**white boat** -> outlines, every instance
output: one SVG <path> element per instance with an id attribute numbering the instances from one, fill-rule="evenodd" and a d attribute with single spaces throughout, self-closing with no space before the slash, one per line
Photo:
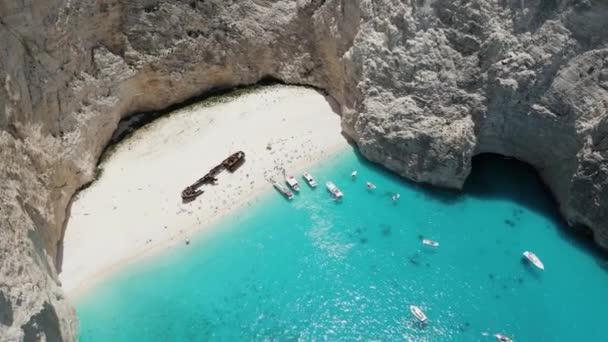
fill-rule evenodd
<path id="1" fill-rule="evenodd" d="M 439 245 L 439 243 L 435 241 L 428 239 L 423 239 L 422 242 L 425 245 L 433 247 L 438 247 Z"/>
<path id="2" fill-rule="evenodd" d="M 312 175 L 307 172 L 304 172 L 303 175 L 303 177 L 306 181 L 310 187 L 315 188 L 316 188 L 318 184 L 312 176 Z"/>
<path id="3" fill-rule="evenodd" d="M 525 251 L 524 253 L 523 251 L 523 256 L 533 264 L 533 265 L 542 270 L 544 270 L 544 265 L 540 259 L 534 253 L 529 251 Z"/>
<path id="4" fill-rule="evenodd" d="M 290 200 L 293 199 L 294 195 L 292 191 L 278 182 L 273 182 L 273 185 L 277 191 L 278 191 Z"/>
<path id="5" fill-rule="evenodd" d="M 326 186 L 328 190 L 335 198 L 340 199 L 343 197 L 343 194 L 337 187 L 333 182 L 328 181 L 326 184 Z"/>
<path id="6" fill-rule="evenodd" d="M 354 170 L 353 172 L 352 170 L 351 177 L 352 179 L 353 177 L 353 179 L 357 177 L 357 173 L 358 174 L 356 170 Z"/>
<path id="7" fill-rule="evenodd" d="M 291 176 L 287 176 L 286 178 L 286 182 L 294 191 L 299 192 L 300 192 L 300 187 L 295 177 Z"/>
<path id="8" fill-rule="evenodd" d="M 410 305 L 410 310 L 411 312 L 420 322 L 425 323 L 428 321 L 427 317 L 424 313 L 419 307 L 414 305 Z"/>
<path id="9" fill-rule="evenodd" d="M 501 342 L 511 342 L 514 341 L 510 338 L 504 335 L 500 334 L 495 334 L 496 339 Z"/>
<path id="10" fill-rule="evenodd" d="M 392 200 L 395 201 L 400 198 L 400 194 L 395 194 L 392 196 Z"/>
<path id="11" fill-rule="evenodd" d="M 376 189 L 376 186 L 372 183 L 368 181 L 367 183 L 366 181 L 366 186 L 370 189 Z"/>

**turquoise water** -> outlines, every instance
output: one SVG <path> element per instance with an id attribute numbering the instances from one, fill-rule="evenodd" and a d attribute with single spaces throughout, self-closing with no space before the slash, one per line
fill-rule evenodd
<path id="1" fill-rule="evenodd" d="M 332 180 L 346 193 L 343 203 L 332 201 L 324 187 L 312 190 L 306 186 L 291 204 L 272 191 L 257 203 L 220 224 L 212 235 L 131 266 L 81 297 L 76 305 L 81 321 L 81 341 L 171 341 L 330 340 L 495 341 L 492 337 L 482 336 L 482 332 L 502 332 L 518 341 L 565 341 L 608 340 L 603 333 L 608 312 L 608 273 L 593 250 L 573 237 L 559 220 L 553 204 L 530 168 L 498 157 L 481 157 L 476 160 L 473 173 L 462 194 L 427 189 L 399 179 L 364 161 L 354 151 L 348 151 L 312 169 L 318 181 Z M 545 262 L 545 273 L 535 270 L 521 260 L 521 253 L 528 248 L 533 251 Z M 430 319 L 426 326 L 414 323 L 408 308 L 411 303 L 420 306 Z M 439 249 L 426 248 L 420 243 L 421 236 L 440 241 Z M 363 186 L 366 179 L 374 182 L 378 188 L 371 193 Z M 350 173 L 356 168 L 360 178 L 351 182 Z M 402 195 L 396 203 L 389 197 L 394 191 Z"/>

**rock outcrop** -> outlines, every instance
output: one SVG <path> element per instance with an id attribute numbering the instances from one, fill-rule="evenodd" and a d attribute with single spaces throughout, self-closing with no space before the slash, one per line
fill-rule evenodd
<path id="1" fill-rule="evenodd" d="M 56 277 L 61 265 L 61 240 L 69 201 L 77 189 L 93 179 L 95 164 L 121 118 L 135 112 L 160 109 L 214 88 L 255 83 L 265 77 L 323 88 L 342 106 L 344 131 L 356 141 L 364 155 L 405 177 L 445 187 L 460 188 L 470 171 L 472 156 L 491 151 L 521 159 L 535 166 L 552 191 L 569 223 L 590 227 L 598 244 L 608 249 L 608 33 L 608 3 L 600 0 L 267 0 L 76 1 L 66 0 L 22 1 L 7 0 L 0 3 L 0 65 L 0 331 L 0 340 L 49 341 L 74 340 L 77 326 L 74 312 L 62 293 Z"/>

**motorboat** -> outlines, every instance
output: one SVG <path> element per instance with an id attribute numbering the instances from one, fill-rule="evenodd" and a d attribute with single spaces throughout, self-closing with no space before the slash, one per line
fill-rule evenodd
<path id="1" fill-rule="evenodd" d="M 410 305 L 410 310 L 417 320 L 423 323 L 425 323 L 428 321 L 427 317 L 424 313 L 419 307 L 414 305 Z"/>
<path id="2" fill-rule="evenodd" d="M 337 187 L 333 182 L 328 181 L 326 184 L 326 186 L 329 192 L 337 199 L 341 199 L 343 196 L 343 194 Z"/>
<path id="3" fill-rule="evenodd" d="M 501 342 L 511 342 L 514 341 L 510 338 L 504 335 L 500 334 L 495 334 L 496 339 Z"/>
<path id="4" fill-rule="evenodd" d="M 367 185 L 368 189 L 376 189 L 376 185 L 375 185 L 372 183 L 368 181 L 367 183 L 366 181 L 366 187 Z"/>
<path id="5" fill-rule="evenodd" d="M 439 245 L 439 243 L 435 241 L 428 239 L 423 239 L 422 242 L 425 245 L 433 247 L 438 247 Z"/>
<path id="6" fill-rule="evenodd" d="M 273 185 L 277 191 L 278 191 L 290 200 L 293 199 L 294 195 L 292 191 L 278 182 L 273 182 Z"/>
<path id="7" fill-rule="evenodd" d="M 304 172 L 303 175 L 303 177 L 306 181 L 310 187 L 315 188 L 316 188 L 318 184 L 310 173 L 306 172 Z"/>
<path id="8" fill-rule="evenodd" d="M 392 196 L 392 200 L 395 201 L 400 198 L 400 194 L 395 194 Z"/>
<path id="9" fill-rule="evenodd" d="M 286 179 L 285 179 L 290 188 L 297 192 L 301 192 L 299 191 L 301 190 L 299 184 L 295 178 L 296 177 L 291 176 L 287 176 Z"/>
<path id="10" fill-rule="evenodd" d="M 537 255 L 532 252 L 528 251 L 524 251 L 523 254 L 524 257 L 529 261 L 536 267 L 542 270 L 544 270 L 544 265 Z"/>
<path id="11" fill-rule="evenodd" d="M 352 179 L 353 177 L 353 179 L 357 177 L 358 172 L 355 170 L 353 172 L 352 170 L 351 177 Z"/>

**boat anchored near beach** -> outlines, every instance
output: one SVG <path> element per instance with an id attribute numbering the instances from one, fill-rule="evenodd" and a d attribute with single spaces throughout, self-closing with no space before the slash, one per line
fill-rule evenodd
<path id="1" fill-rule="evenodd" d="M 293 199 L 294 195 L 292 191 L 278 182 L 276 182 L 276 181 L 272 183 L 276 190 L 290 200 Z"/>
<path id="2" fill-rule="evenodd" d="M 306 181 L 308 185 L 312 188 L 316 188 L 318 185 L 318 184 L 311 174 L 307 172 L 303 172 L 303 177 Z"/>
<path id="3" fill-rule="evenodd" d="M 544 271 L 544 265 L 543 263 L 537 255 L 530 251 L 524 251 L 523 254 L 524 257 L 531 263 L 536 267 Z"/>
<path id="4" fill-rule="evenodd" d="M 329 192 L 337 199 L 342 199 L 343 195 L 343 194 L 340 190 L 333 182 L 329 181 L 326 184 L 326 186 Z"/>
<path id="5" fill-rule="evenodd" d="M 301 192 L 299 191 L 301 190 L 299 184 L 295 178 L 296 177 L 291 176 L 287 176 L 285 179 L 286 183 L 288 184 L 290 188 L 297 192 Z"/>
<path id="6" fill-rule="evenodd" d="M 426 323 L 428 320 L 427 316 L 425 314 L 419 307 L 414 305 L 410 305 L 410 310 L 411 312 L 417 320 L 423 323 Z"/>

